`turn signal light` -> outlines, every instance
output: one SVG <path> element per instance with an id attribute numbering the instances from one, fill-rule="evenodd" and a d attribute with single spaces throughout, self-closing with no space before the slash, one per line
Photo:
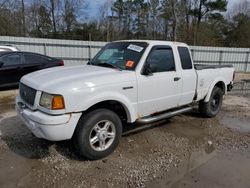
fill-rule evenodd
<path id="1" fill-rule="evenodd" d="M 54 95 L 56 96 L 53 96 L 52 101 L 52 110 L 58 110 L 66 108 L 65 107 L 63 96 L 58 95 Z"/>

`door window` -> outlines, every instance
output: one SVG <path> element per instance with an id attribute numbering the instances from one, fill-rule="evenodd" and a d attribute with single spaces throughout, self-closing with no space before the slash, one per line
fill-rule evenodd
<path id="1" fill-rule="evenodd" d="M 4 63 L 3 66 L 8 66 L 21 64 L 21 56 L 18 54 L 8 54 L 10 55 L 6 55 L 1 58 L 1 61 Z"/>
<path id="2" fill-rule="evenodd" d="M 35 64 L 46 63 L 50 61 L 50 59 L 42 56 L 31 54 L 24 54 L 25 62 L 25 64 Z"/>
<path id="3" fill-rule="evenodd" d="M 175 63 L 173 53 L 171 48 L 160 48 L 156 47 L 158 48 L 154 48 L 150 53 L 147 59 L 147 63 L 148 63 L 155 67 L 153 72 L 160 72 L 175 71 Z"/>

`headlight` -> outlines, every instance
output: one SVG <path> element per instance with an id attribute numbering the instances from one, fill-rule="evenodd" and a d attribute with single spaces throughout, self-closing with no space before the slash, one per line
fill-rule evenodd
<path id="1" fill-rule="evenodd" d="M 64 103 L 64 99 L 63 96 L 59 95 L 54 95 L 43 92 L 40 99 L 39 105 L 45 108 L 53 110 L 57 110 L 64 109 L 65 107 Z"/>

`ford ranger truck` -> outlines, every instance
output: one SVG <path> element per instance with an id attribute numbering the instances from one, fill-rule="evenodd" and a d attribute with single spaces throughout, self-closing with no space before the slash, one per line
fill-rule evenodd
<path id="1" fill-rule="evenodd" d="M 58 67 L 42 70 L 23 76 L 20 82 L 19 95 L 16 99 L 16 110 L 19 116 L 34 135 L 39 138 L 54 141 L 73 139 L 76 147 L 80 155 L 89 160 L 96 160 L 107 156 L 113 152 L 117 146 L 122 133 L 123 127 L 126 123 L 149 123 L 190 111 L 196 103 L 204 117 L 213 117 L 217 115 L 222 105 L 223 95 L 232 89 L 234 69 L 231 65 L 197 65 L 193 64 L 189 48 L 186 44 L 176 42 L 139 40 L 128 40 L 124 41 L 111 42 L 101 49 L 94 58 L 85 65 L 66 67 Z"/>

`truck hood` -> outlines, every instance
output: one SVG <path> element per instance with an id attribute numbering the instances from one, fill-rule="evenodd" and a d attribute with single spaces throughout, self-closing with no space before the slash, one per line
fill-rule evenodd
<path id="1" fill-rule="evenodd" d="M 135 72 L 131 71 L 120 71 L 116 69 L 89 65 L 82 65 L 80 66 L 64 67 L 60 67 L 50 68 L 34 72 L 29 74 L 22 77 L 21 82 L 37 90 L 46 91 L 44 92 L 59 94 L 66 90 L 79 90 L 83 89 L 87 87 L 92 88 L 100 86 L 104 86 L 106 84 L 111 84 L 122 83 L 128 82 L 135 81 Z"/>

